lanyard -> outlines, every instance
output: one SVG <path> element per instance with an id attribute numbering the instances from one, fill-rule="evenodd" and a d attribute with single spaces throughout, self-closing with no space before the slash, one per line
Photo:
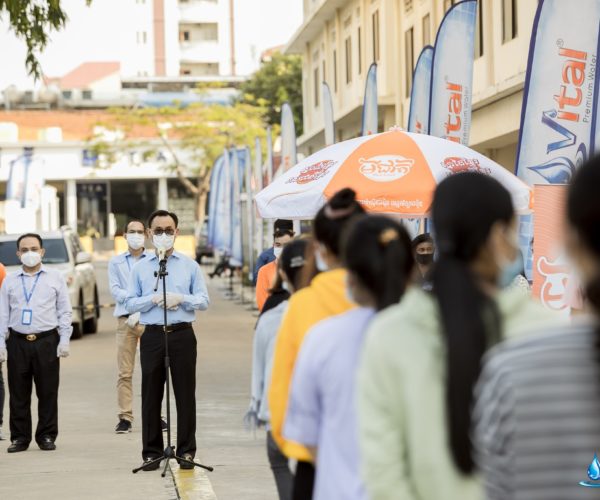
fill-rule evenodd
<path id="1" fill-rule="evenodd" d="M 28 305 L 32 297 L 40 277 L 41 273 L 41 272 L 37 274 L 37 275 L 33 285 L 31 291 L 28 293 L 26 289 L 24 277 L 25 276 L 21 275 L 21 279 L 23 288 L 24 296 L 27 305 Z"/>

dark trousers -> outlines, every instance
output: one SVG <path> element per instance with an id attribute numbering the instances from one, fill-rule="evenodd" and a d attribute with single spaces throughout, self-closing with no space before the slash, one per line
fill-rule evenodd
<path id="1" fill-rule="evenodd" d="M 172 332 L 167 334 L 169 348 L 170 370 L 177 411 L 177 446 L 176 453 L 179 457 L 188 452 L 194 457 L 196 450 L 196 401 L 195 397 L 196 381 L 195 373 L 197 353 L 197 341 L 192 327 Z M 161 426 L 161 407 L 166 379 L 164 334 L 161 328 L 148 326 L 140 339 L 140 357 L 142 373 L 142 420 L 143 458 L 157 458 L 163 454 L 164 444 Z"/>
<path id="2" fill-rule="evenodd" d="M 293 477 L 288 465 L 288 459 L 280 450 L 273 438 L 271 432 L 267 432 L 267 452 L 270 465 L 276 484 L 280 500 L 290 500 L 292 491 Z"/>
<path id="3" fill-rule="evenodd" d="M 35 440 L 39 443 L 43 437 L 49 437 L 54 441 L 58 434 L 58 404 L 59 372 L 60 364 L 57 355 L 57 348 L 60 336 L 56 333 L 32 342 L 17 337 L 20 333 L 11 333 L 6 343 L 8 355 L 7 368 L 9 393 L 10 427 L 11 441 L 18 440 L 29 444 L 32 439 L 31 398 L 33 382 L 38 400 L 38 422 L 35 434 Z"/>
<path id="4" fill-rule="evenodd" d="M 312 500 L 315 476 L 315 468 L 311 463 L 307 462 L 299 461 L 297 465 L 295 478 L 294 479 L 293 494 L 292 496 L 293 500 Z"/>
<path id="5" fill-rule="evenodd" d="M 5 387 L 2 368 L 3 364 L 4 363 L 0 363 L 0 428 L 3 424 L 3 412 L 5 397 Z"/>

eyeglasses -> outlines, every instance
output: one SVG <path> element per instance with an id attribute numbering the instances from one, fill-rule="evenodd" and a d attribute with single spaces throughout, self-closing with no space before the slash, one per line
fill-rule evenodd
<path id="1" fill-rule="evenodd" d="M 157 236 L 162 236 L 160 235 L 166 234 L 169 236 L 173 236 L 175 233 L 175 229 L 171 228 L 164 229 L 160 228 L 158 228 L 152 230 L 153 234 Z"/>

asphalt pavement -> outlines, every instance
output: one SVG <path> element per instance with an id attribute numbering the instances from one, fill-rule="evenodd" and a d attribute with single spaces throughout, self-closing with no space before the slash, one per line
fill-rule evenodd
<path id="1" fill-rule="evenodd" d="M 61 361 L 61 381 L 59 397 L 59 433 L 56 452 L 43 452 L 33 443 L 25 453 L 7 454 L 8 441 L 0 441 L 0 500 L 158 499 L 276 500 L 277 496 L 266 455 L 263 432 L 252 435 L 243 430 L 242 419 L 249 403 L 249 395 L 253 329 L 256 319 L 246 306 L 224 298 L 224 280 L 208 284 L 212 302 L 209 311 L 198 314 L 195 328 L 198 339 L 197 392 L 198 452 L 195 460 L 214 467 L 214 472 L 195 471 L 180 471 L 174 460 L 164 480 L 159 471 L 132 474 L 131 470 L 141 462 L 140 377 L 138 358 L 134 380 L 134 425 L 131 434 L 118 435 L 113 432 L 117 422 L 115 321 L 109 308 L 102 311 L 99 333 L 71 342 L 71 357 Z M 98 262 L 96 266 L 102 303 L 109 302 L 105 262 Z M 4 434 L 8 435 L 8 396 L 4 409 Z M 36 424 L 36 400 L 33 396 L 32 413 Z M 173 421 L 175 421 L 175 404 L 172 400 Z"/>

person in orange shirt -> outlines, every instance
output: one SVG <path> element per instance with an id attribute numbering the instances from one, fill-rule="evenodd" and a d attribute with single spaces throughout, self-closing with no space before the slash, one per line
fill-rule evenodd
<path id="1" fill-rule="evenodd" d="M 285 245 L 293 239 L 293 231 L 284 231 L 276 231 L 274 235 L 274 244 L 273 248 L 276 260 L 261 267 L 258 273 L 256 288 L 256 300 L 258 309 L 262 310 L 263 306 L 269 295 L 269 291 L 272 287 L 276 277 L 277 271 L 277 262 Z"/>
<path id="2" fill-rule="evenodd" d="M 298 461 L 294 483 L 293 499 L 311 499 L 315 473 L 310 452 L 300 444 L 284 439 L 282 434 L 287 408 L 292 375 L 296 359 L 305 336 L 314 325 L 325 319 L 345 312 L 357 306 L 346 297 L 346 281 L 347 273 L 341 263 L 341 236 L 352 221 L 358 216 L 364 214 L 364 210 L 356 200 L 356 193 L 350 189 L 343 189 L 334 195 L 324 207 L 319 210 L 313 223 L 314 261 L 320 274 L 313 278 L 309 285 L 296 293 L 289 300 L 288 307 L 277 335 L 270 389 L 268 395 L 271 420 L 271 433 L 276 443 L 285 455 Z M 310 266 L 306 265 L 305 270 L 310 271 Z"/>

